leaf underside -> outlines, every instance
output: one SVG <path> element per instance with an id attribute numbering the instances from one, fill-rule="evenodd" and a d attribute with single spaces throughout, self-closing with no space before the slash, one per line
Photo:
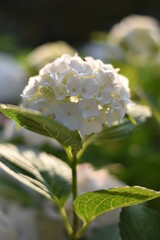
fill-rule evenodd
<path id="1" fill-rule="evenodd" d="M 31 131 L 50 137 L 55 139 L 65 148 L 70 147 L 78 152 L 82 147 L 82 140 L 78 132 L 79 131 L 72 131 L 67 128 L 54 120 L 55 119 L 49 117 L 43 116 L 39 113 L 25 108 L 9 105 L 0 104 L 0 110 L 4 115 L 13 120 L 23 127 Z M 130 120 L 130 115 L 128 118 L 124 118 L 119 124 L 111 127 L 105 126 L 101 132 L 94 134 L 89 135 L 83 139 L 83 142 L 87 141 L 91 144 L 105 144 L 111 141 L 118 140 L 122 139 L 128 135 L 137 127 L 143 122 L 141 118 L 137 118 L 133 119 L 136 124 L 132 123 L 134 122 Z"/>
<path id="2" fill-rule="evenodd" d="M 1 112 L 7 117 L 13 120 L 20 125 L 25 128 L 29 130 L 55 139 L 65 148 L 70 147 L 73 149 L 77 150 L 77 151 L 81 149 L 82 145 L 81 141 L 81 137 L 77 131 L 72 131 L 67 128 L 49 117 L 43 116 L 37 112 L 24 108 L 11 105 L 8 105 L 0 104 L 0 112 Z"/>
<path id="3" fill-rule="evenodd" d="M 71 169 L 66 163 L 59 159 L 53 156 L 47 154 L 43 152 L 39 152 L 35 151 L 25 148 L 19 148 L 15 146 L 8 144 L 0 144 L 0 168 L 5 172 L 15 179 L 31 188 L 37 192 L 41 194 L 51 201 L 56 201 L 54 200 L 58 199 L 59 204 L 64 205 L 69 196 L 71 192 Z"/>

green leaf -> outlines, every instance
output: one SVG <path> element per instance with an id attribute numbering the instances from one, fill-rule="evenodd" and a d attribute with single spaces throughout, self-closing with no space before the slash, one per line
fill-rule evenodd
<path id="1" fill-rule="evenodd" d="M 25 190 L 27 189 L 24 189 L 17 183 L 13 181 L 14 180 L 10 178 L 7 176 L 3 176 L 5 175 L 0 172 L 0 195 L 4 197 L 5 197 L 5 199 L 13 200 L 17 202 L 17 201 L 24 205 L 30 205 L 34 203 L 35 202 L 31 200 L 34 200 L 37 198 L 33 199 L 33 198 L 31 199 L 31 194 L 30 194 L 26 191 Z"/>
<path id="2" fill-rule="evenodd" d="M 77 150 L 77 151 L 81 149 L 82 145 L 80 136 L 78 132 L 76 131 L 72 131 L 67 128 L 49 117 L 42 116 L 41 114 L 35 111 L 34 111 L 20 107 L 9 105 L 0 104 L 0 112 L 1 112 L 7 117 L 13 120 L 23 127 L 34 132 L 50 137 L 55 139 L 65 148 L 72 146 L 71 147 L 71 148 Z"/>
<path id="3" fill-rule="evenodd" d="M 71 192 L 71 169 L 66 163 L 59 159 L 53 156 L 47 154 L 43 152 L 36 152 L 32 150 L 25 148 L 18 148 L 15 146 L 8 144 L 0 144 L 0 165 L 1 169 L 17 180 L 38 192 L 47 198 L 53 201 L 59 201 L 60 205 L 64 205 Z"/>
<path id="4" fill-rule="evenodd" d="M 119 140 L 125 137 L 131 133 L 135 127 L 135 126 L 132 122 L 125 119 L 121 124 L 111 127 L 107 127 L 107 126 L 103 128 L 103 129 L 100 133 L 96 134 L 94 134 L 89 140 L 89 142 L 97 145 L 101 144 L 105 144 L 112 141 Z"/>
<path id="5" fill-rule="evenodd" d="M 157 211 L 149 208 L 142 205 L 139 205 L 130 207 L 121 210 L 119 227 L 122 240 L 143 240 L 159 240 L 160 238 L 160 213 Z"/>
<path id="6" fill-rule="evenodd" d="M 89 192 L 78 197 L 74 202 L 74 206 L 76 214 L 82 219 L 85 225 L 89 224 L 91 222 L 97 217 L 106 212 L 116 209 L 116 208 L 125 207 L 140 203 L 159 197 L 160 197 L 160 193 L 152 190 L 136 186 L 134 187 L 130 187 L 126 186 L 124 187 L 114 188 L 96 191 L 94 192 Z"/>

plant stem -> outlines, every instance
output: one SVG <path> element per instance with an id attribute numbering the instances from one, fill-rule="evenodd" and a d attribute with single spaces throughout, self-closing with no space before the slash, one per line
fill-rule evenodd
<path id="1" fill-rule="evenodd" d="M 61 217 L 62 217 L 65 228 L 69 236 L 71 236 L 73 231 L 72 230 L 72 229 L 69 223 L 68 219 L 66 215 L 66 213 L 64 208 L 61 208 L 60 211 Z"/>
<path id="2" fill-rule="evenodd" d="M 73 202 L 77 197 L 77 159 L 75 155 L 73 155 L 72 164 L 72 186 Z M 77 234 L 78 226 L 78 218 L 74 210 L 74 207 L 73 210 L 73 237 L 72 239 L 74 240 L 79 239 L 75 237 L 76 232 Z"/>
<path id="3" fill-rule="evenodd" d="M 66 231 L 70 237 L 71 236 L 72 236 L 73 231 L 68 219 L 64 206 L 63 208 L 59 202 L 59 201 L 55 196 L 55 200 L 59 210 L 59 212 L 63 221 Z"/>
<path id="4" fill-rule="evenodd" d="M 74 151 L 74 150 L 70 148 L 66 148 L 65 150 L 69 160 L 71 169 L 72 169 L 72 187 L 73 203 L 74 201 L 77 197 L 77 159 L 78 161 L 77 155 L 77 151 Z M 71 235 L 69 236 L 71 236 L 71 240 L 77 240 L 80 238 L 76 236 L 76 235 L 78 231 L 78 218 L 74 210 L 74 206 L 72 206 L 73 212 L 73 230 Z"/>
<path id="5" fill-rule="evenodd" d="M 79 231 L 80 232 L 77 232 L 75 236 L 77 240 L 78 239 L 79 239 L 84 232 L 88 226 L 88 224 L 83 224 L 83 225 Z"/>

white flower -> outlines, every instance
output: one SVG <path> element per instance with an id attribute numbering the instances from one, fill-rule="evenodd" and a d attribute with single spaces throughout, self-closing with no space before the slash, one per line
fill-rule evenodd
<path id="1" fill-rule="evenodd" d="M 55 85 L 54 89 L 55 95 L 57 100 L 63 100 L 67 95 L 67 90 L 65 85 L 61 83 L 60 83 L 56 85 Z"/>
<path id="2" fill-rule="evenodd" d="M 33 76 L 35 77 L 31 77 L 29 80 L 28 84 L 23 91 L 23 94 L 20 96 L 24 97 L 23 96 L 28 98 L 32 98 L 35 94 L 37 91 L 38 93 L 39 88 L 39 84 L 38 80 L 41 78 L 38 76 Z"/>
<path id="3" fill-rule="evenodd" d="M 117 81 L 115 86 L 112 92 L 112 96 L 114 97 L 113 100 L 119 101 L 123 104 L 124 103 L 130 103 L 130 90 L 128 84 L 128 79 L 122 75 L 118 74 L 116 80 Z"/>
<path id="4" fill-rule="evenodd" d="M 89 118 L 84 118 L 81 125 L 81 133 L 83 136 L 88 135 L 90 135 L 92 133 L 97 133 L 101 131 L 102 129 L 102 122 L 100 118 L 98 117 L 93 117 Z"/>
<path id="5" fill-rule="evenodd" d="M 112 124 L 115 122 L 118 122 L 123 118 L 125 114 L 125 110 L 119 106 L 120 107 L 114 108 L 108 111 L 106 118 L 106 122 L 107 121 L 109 127 L 113 125 Z"/>
<path id="6" fill-rule="evenodd" d="M 92 74 L 92 70 L 93 71 L 91 66 L 86 61 L 81 59 L 80 57 L 76 56 L 72 58 L 69 64 L 70 69 L 78 75 L 81 76 L 87 76 Z"/>
<path id="7" fill-rule="evenodd" d="M 83 118 L 87 118 L 99 115 L 99 111 L 98 106 L 96 102 L 96 100 L 95 100 L 87 99 L 89 100 L 85 100 L 79 101 L 79 104 L 82 111 L 82 114 Z"/>
<path id="8" fill-rule="evenodd" d="M 108 104 L 111 100 L 112 98 L 111 94 L 115 85 L 115 74 L 114 74 L 110 71 L 108 71 L 100 70 L 96 75 L 95 77 L 97 81 L 99 84 L 99 88 L 97 94 L 97 100 L 101 103 L 102 107 L 104 104 Z"/>
<path id="9" fill-rule="evenodd" d="M 32 101 L 30 105 L 29 104 L 29 108 L 30 108 L 32 109 L 43 113 L 43 115 L 48 116 L 50 115 L 50 113 L 55 111 L 55 107 L 57 105 L 55 105 L 56 103 L 53 104 L 51 103 L 46 104 L 46 103 L 45 99 L 41 99 L 43 100 Z"/>
<path id="10" fill-rule="evenodd" d="M 94 79 L 86 78 L 84 79 L 83 79 L 81 84 L 80 91 L 81 94 L 84 99 L 89 99 L 94 97 L 98 88 L 98 82 Z"/>
<path id="11" fill-rule="evenodd" d="M 112 71 L 108 70 L 106 71 L 102 70 L 98 70 L 100 71 L 95 75 L 95 79 L 98 81 L 99 85 L 103 87 L 104 88 L 111 89 L 113 88 L 114 78 L 115 80 L 115 75 Z"/>
<path id="12" fill-rule="evenodd" d="M 49 69 L 50 73 L 56 73 L 57 75 L 64 74 L 66 72 L 67 68 L 70 58 L 70 56 L 68 55 L 64 55 L 60 58 L 57 58 L 54 62 L 49 65 L 50 68 Z"/>
<path id="13" fill-rule="evenodd" d="M 66 103 L 61 103 L 58 105 L 55 115 L 56 113 L 56 120 L 61 123 L 67 127 L 72 130 L 80 130 L 80 127 L 82 116 L 80 108 L 78 107 L 76 103 L 70 102 Z"/>
<path id="14" fill-rule="evenodd" d="M 80 78 L 79 78 L 75 76 L 72 77 L 67 80 L 66 86 L 67 84 L 67 89 L 73 97 L 74 96 L 75 96 L 79 94 L 80 92 L 80 85 L 81 81 Z"/>
<path id="15" fill-rule="evenodd" d="M 70 129 L 79 131 L 82 136 L 85 136 L 94 133 L 100 132 L 105 124 L 110 126 L 115 122 L 119 122 L 124 116 L 127 110 L 127 105 L 130 101 L 130 97 L 128 83 L 128 79 L 118 74 L 118 69 L 116 69 L 110 64 L 105 64 L 99 59 L 95 60 L 91 57 L 86 57 L 84 60 L 76 55 L 72 57 L 68 55 L 64 55 L 57 59 L 52 63 L 48 64 L 39 72 L 39 76 L 37 76 L 30 78 L 28 85 L 24 90 L 22 96 L 24 106 L 40 112 L 44 115 L 54 116 L 54 119 Z"/>
<path id="16" fill-rule="evenodd" d="M 29 80 L 28 84 L 24 89 L 22 94 L 21 95 L 21 96 L 23 100 L 23 106 L 25 107 L 29 107 L 31 101 L 33 100 L 33 101 L 37 100 L 37 96 L 40 90 L 39 81 L 38 83 L 39 76 L 34 76 L 36 77 L 31 77 Z"/>

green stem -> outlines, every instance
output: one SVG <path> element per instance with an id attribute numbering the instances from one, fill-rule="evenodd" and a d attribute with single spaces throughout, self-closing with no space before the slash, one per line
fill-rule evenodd
<path id="1" fill-rule="evenodd" d="M 69 236 L 72 236 L 73 231 L 72 228 L 69 223 L 66 213 L 65 209 L 64 209 L 62 206 L 59 210 L 62 218 L 63 220 L 64 225 L 67 232 Z"/>
<path id="2" fill-rule="evenodd" d="M 77 197 L 77 162 L 78 160 L 77 155 L 77 151 L 75 151 L 70 148 L 66 148 L 65 150 L 67 154 L 68 158 L 70 162 L 70 166 L 72 170 L 72 187 L 73 203 L 74 201 Z M 74 205 L 73 208 L 73 231 L 71 236 L 71 240 L 77 240 L 80 238 L 76 236 L 76 235 L 78 231 L 78 218 L 74 210 Z"/>
<path id="3" fill-rule="evenodd" d="M 73 202 L 77 197 L 77 159 L 75 155 L 73 155 L 72 164 L 72 186 Z M 75 234 L 77 233 L 78 227 L 78 218 L 74 210 L 74 207 L 73 210 L 73 234 L 72 239 L 75 240 L 79 238 L 75 238 Z"/>
<path id="4" fill-rule="evenodd" d="M 58 206 L 59 212 L 63 221 L 66 231 L 69 236 L 72 236 L 73 232 L 72 228 L 70 224 L 66 213 L 65 208 L 60 205 L 62 204 L 60 204 L 58 199 L 55 197 L 56 205 Z"/>
<path id="5" fill-rule="evenodd" d="M 75 235 L 76 239 L 79 239 L 85 231 L 87 229 L 88 225 L 89 224 L 83 224 L 83 225 L 79 231 L 80 232 L 75 233 L 77 234 Z"/>

